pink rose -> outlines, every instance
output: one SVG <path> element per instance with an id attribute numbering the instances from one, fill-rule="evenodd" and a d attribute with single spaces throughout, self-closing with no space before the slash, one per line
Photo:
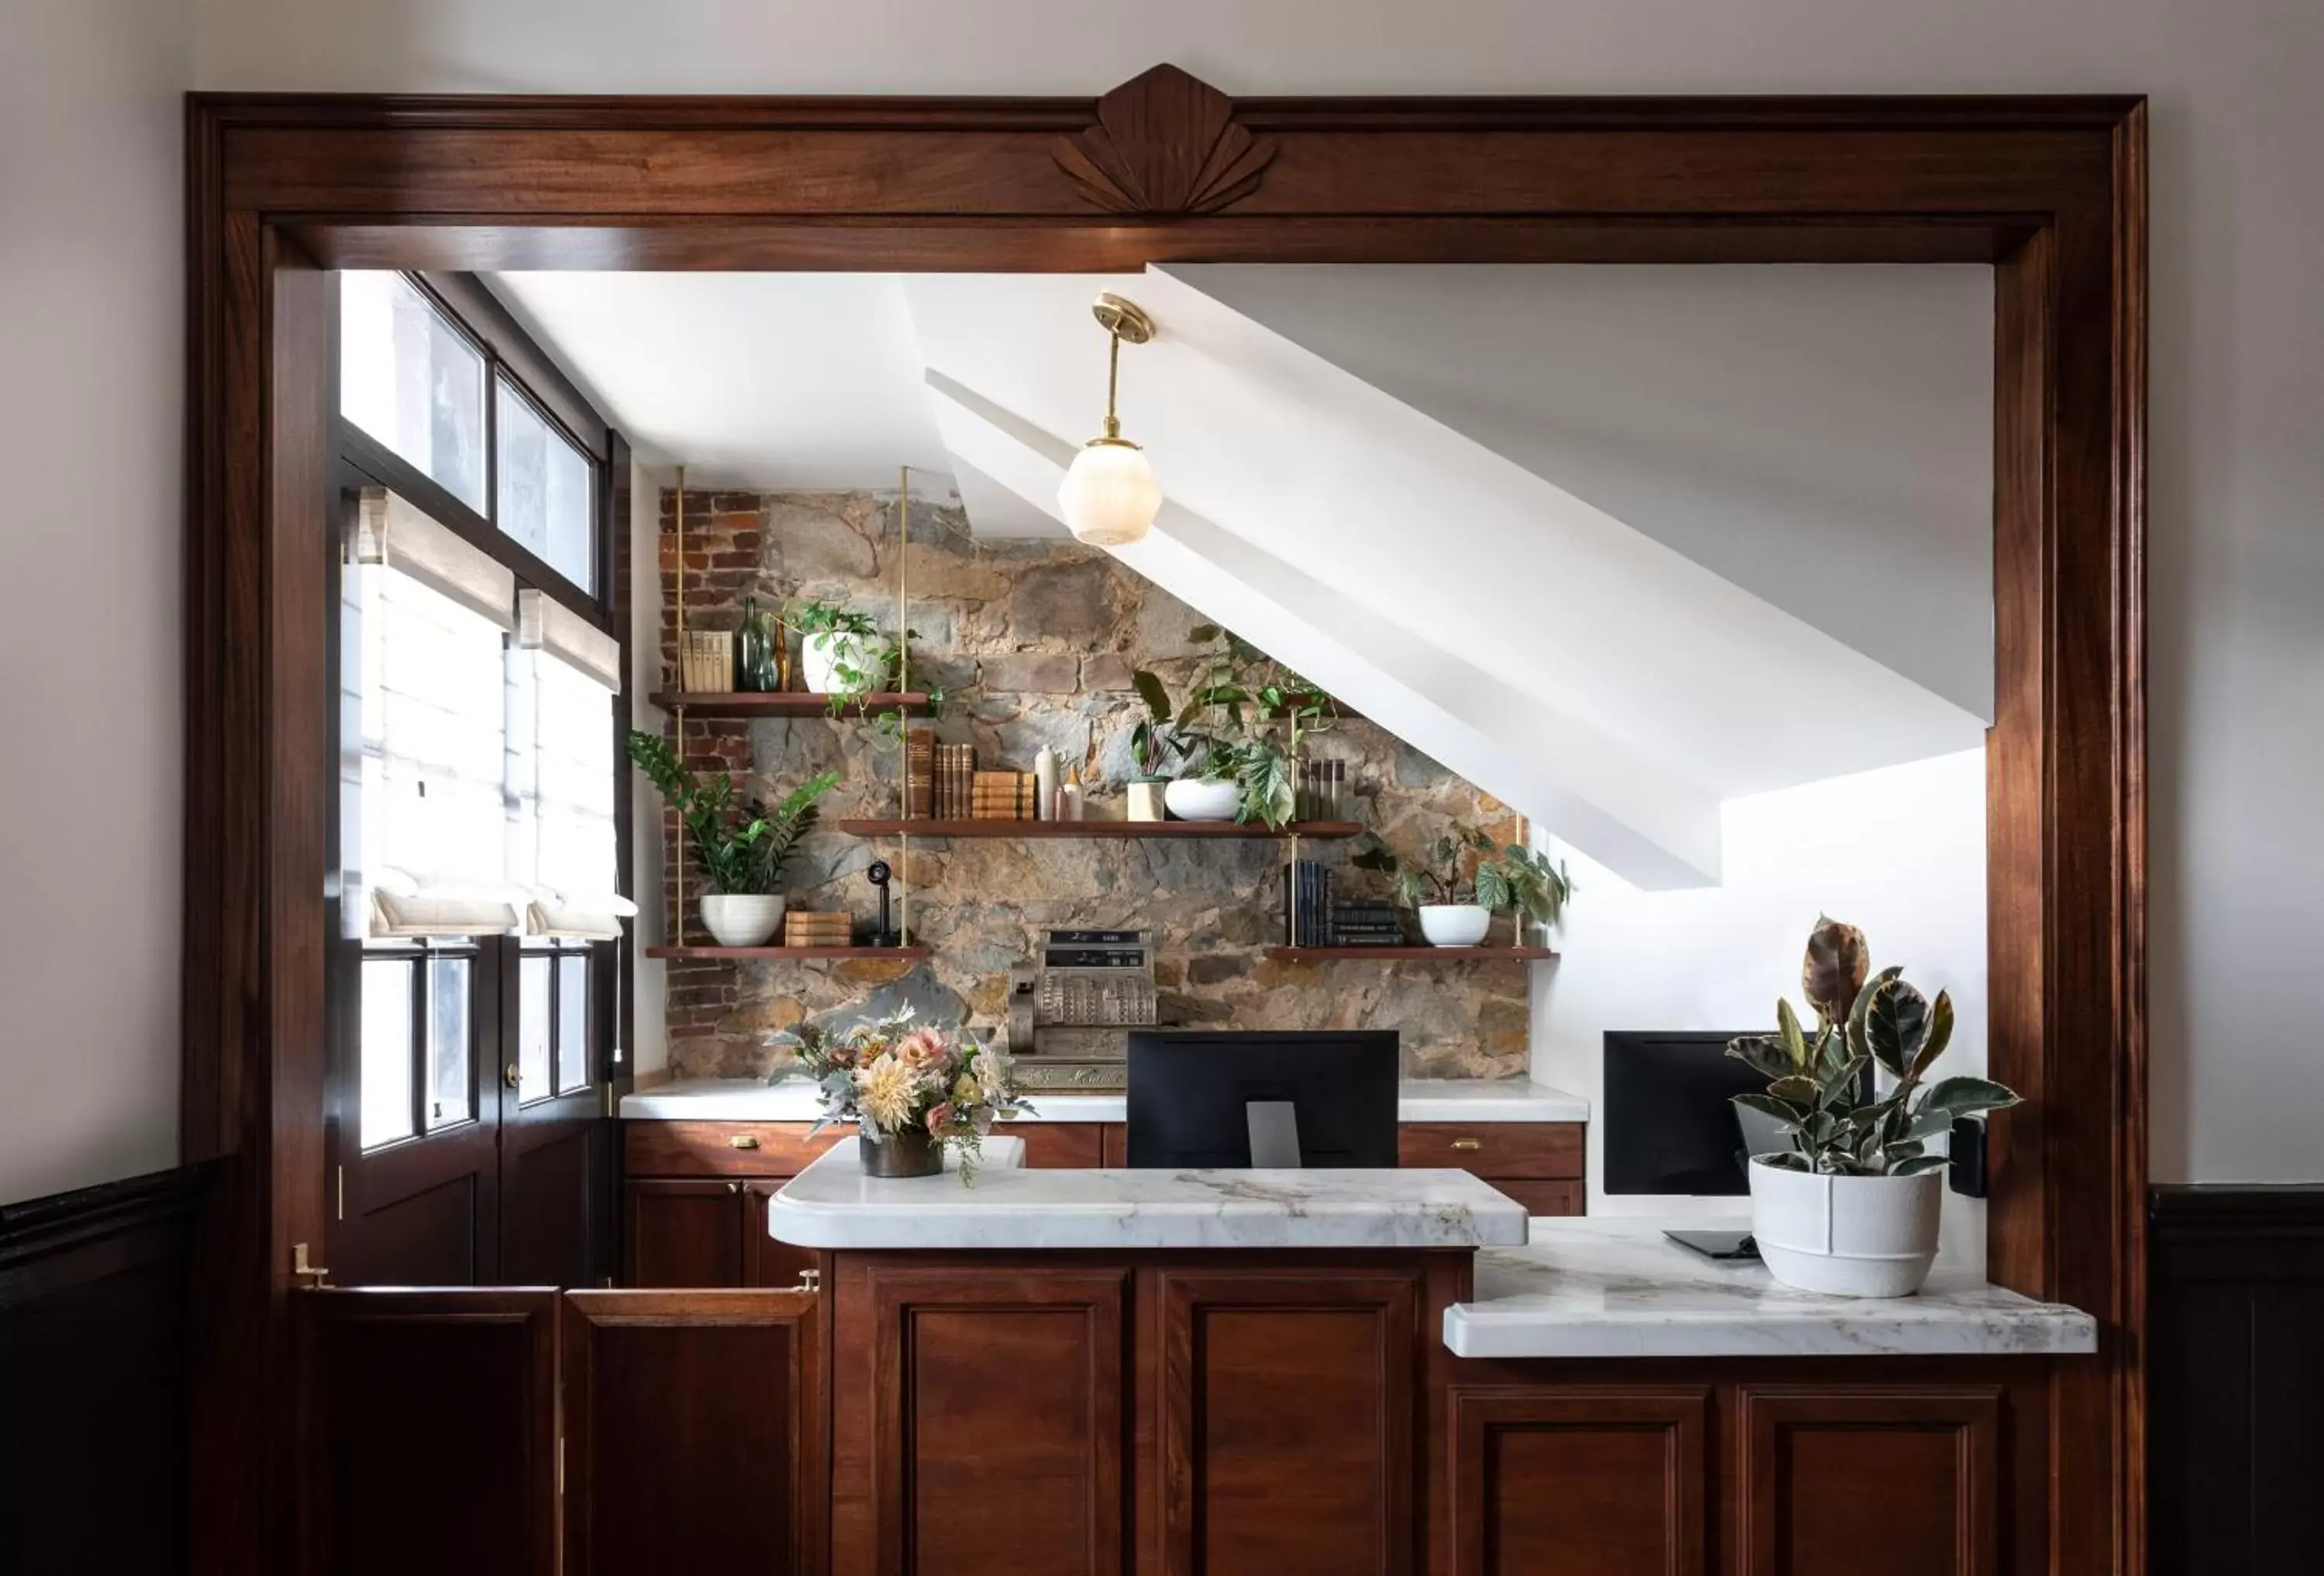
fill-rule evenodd
<path id="1" fill-rule="evenodd" d="M 917 1073 L 939 1065 L 949 1056 L 949 1051 L 940 1033 L 931 1028 L 920 1028 L 904 1036 L 895 1047 L 896 1056 Z"/>

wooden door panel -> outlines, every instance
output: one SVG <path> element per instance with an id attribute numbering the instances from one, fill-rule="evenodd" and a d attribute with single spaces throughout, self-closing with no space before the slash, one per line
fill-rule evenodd
<path id="1" fill-rule="evenodd" d="M 1738 1386 L 1738 1545 L 1747 1576 L 1862 1576 L 1871 1550 L 1884 1576 L 1988 1576 L 1998 1570 L 1998 1471 L 2001 1391 L 1994 1387 L 1831 1388 Z"/>
<path id="2" fill-rule="evenodd" d="M 745 1286 L 776 1291 L 798 1287 L 806 1272 L 816 1269 L 821 1260 L 820 1250 L 775 1240 L 767 1230 L 767 1201 L 785 1184 L 782 1179 L 762 1179 L 743 1184 L 744 1206 L 742 1258 Z"/>
<path id="3" fill-rule="evenodd" d="M 1414 1569 L 1415 1421 L 1421 1291 L 1416 1276 L 1161 1271 L 1162 1365 L 1159 1467 L 1164 1564 L 1171 1572 L 1263 1576 L 1398 1576 Z"/>
<path id="4" fill-rule="evenodd" d="M 876 1551 L 872 1561 L 834 1558 L 834 1570 L 875 1570 L 885 1576 L 942 1571 L 945 1576 L 1120 1575 L 1124 1564 L 1125 1325 L 1130 1276 L 1127 1269 L 1032 1270 L 1010 1269 L 872 1270 L 869 1276 Z"/>
<path id="5" fill-rule="evenodd" d="M 740 1288 L 744 1283 L 743 1249 L 746 1212 L 742 1182 L 728 1180 L 637 1179 L 627 1184 L 631 1286 L 642 1288 Z"/>
<path id="6" fill-rule="evenodd" d="M 451 1175 L 433 1176 L 411 1194 L 379 1198 L 384 1189 L 374 1176 L 361 1203 L 350 1203 L 346 1221 L 333 1232 L 334 1253 L 342 1245 L 348 1250 L 332 1268 L 349 1286 L 453 1287 L 475 1286 L 493 1280 L 493 1233 L 488 1213 L 494 1190 L 487 1172 L 466 1169 Z M 429 1158 L 442 1159 L 441 1150 Z"/>
<path id="7" fill-rule="evenodd" d="M 557 1295 L 554 1291 L 303 1291 L 294 1298 L 301 1483 L 300 1554 L 309 1576 L 552 1576 L 556 1569 Z"/>
<path id="8" fill-rule="evenodd" d="M 502 1280 L 512 1285 L 587 1287 L 595 1279 L 594 1212 L 602 1211 L 603 1129 L 595 1118 L 520 1129 L 512 1125 L 504 1129 L 500 1193 Z"/>
<path id="9" fill-rule="evenodd" d="M 822 1569 L 821 1371 L 816 1298 L 812 1293 L 744 1291 L 581 1291 L 565 1295 L 563 1317 L 567 1576 L 653 1576 L 661 1571 L 750 1571 L 770 1576 L 800 1576 Z"/>
<path id="10" fill-rule="evenodd" d="M 1529 1387 L 1455 1387 L 1449 1395 L 1455 1576 L 1707 1576 L 1706 1454 L 1711 1395 L 1707 1387 L 1662 1390 L 1621 1387 L 1550 1388 Z"/>

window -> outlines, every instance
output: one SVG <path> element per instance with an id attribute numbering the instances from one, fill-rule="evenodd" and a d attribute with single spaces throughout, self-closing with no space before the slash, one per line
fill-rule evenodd
<path id="1" fill-rule="evenodd" d="M 549 948 L 528 945 L 520 963 L 520 1098 L 524 1103 L 586 1090 L 591 1084 L 589 1002 L 593 954 L 586 944 L 560 944 Z"/>
<path id="2" fill-rule="evenodd" d="M 350 272 L 340 276 L 340 409 L 343 416 L 481 514 L 486 509 L 485 358 L 417 286 L 399 272 Z"/>
<path id="3" fill-rule="evenodd" d="M 405 949 L 366 954 L 361 972 L 361 1146 L 368 1150 L 472 1120 L 475 1118 L 474 983 L 476 961 L 474 950 Z"/>
<path id="4" fill-rule="evenodd" d="M 415 1131 L 414 963 L 401 958 L 366 958 L 361 972 L 361 1145 L 367 1149 L 411 1137 Z"/>
<path id="5" fill-rule="evenodd" d="M 503 374 L 496 381 L 497 465 L 496 522 L 501 530 L 585 591 L 595 594 L 594 468 L 587 456 L 549 422 Z"/>

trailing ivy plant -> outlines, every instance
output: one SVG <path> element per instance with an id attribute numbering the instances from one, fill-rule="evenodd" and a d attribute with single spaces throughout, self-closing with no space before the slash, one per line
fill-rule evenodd
<path id="1" fill-rule="evenodd" d="M 878 739 L 891 743 L 901 742 L 907 717 L 900 706 L 872 712 L 868 696 L 894 689 L 901 678 L 903 645 L 881 638 L 872 617 L 858 610 L 812 599 L 800 599 L 786 609 L 786 622 L 806 640 L 821 634 L 848 644 L 835 644 L 831 687 L 825 704 L 826 714 L 836 721 L 853 710 Z M 932 714 L 941 715 L 945 696 L 940 687 L 928 689 Z M 901 640 L 913 640 L 918 631 L 907 629 Z M 862 660 L 850 662 L 844 654 L 853 650 Z"/>
<path id="2" fill-rule="evenodd" d="M 627 754 L 679 815 L 698 868 L 711 893 L 724 895 L 763 895 L 775 893 L 782 872 L 800 842 L 820 818 L 816 802 L 839 782 L 838 772 L 827 772 L 800 786 L 771 810 L 759 798 L 741 803 L 730 775 L 723 770 L 704 780 L 682 764 L 670 742 L 659 734 L 632 730 L 627 737 Z"/>
<path id="3" fill-rule="evenodd" d="M 1859 929 L 1823 917 L 1809 938 L 1803 971 L 1803 991 L 1817 1018 L 1816 1029 L 1810 1035 L 1788 1000 L 1778 999 L 1775 1034 L 1746 1036 L 1730 1042 L 1725 1053 L 1770 1079 L 1766 1091 L 1734 1096 L 1735 1104 L 1775 1119 L 1793 1138 L 1794 1150 L 1758 1157 L 1783 1169 L 1840 1175 L 1909 1175 L 1945 1166 L 1950 1155 L 1929 1145 L 1950 1133 L 1953 1120 L 2015 1105 L 2020 1097 L 1997 1082 L 1957 1075 L 1929 1083 L 1924 1077 L 1950 1044 L 1956 1020 L 1949 995 L 1941 991 L 1932 1002 L 1903 978 L 1901 965 L 1869 974 L 1866 939 Z M 1886 1075 L 1886 1090 L 1876 1099 L 1866 1092 L 1864 1073 L 1875 1064 Z"/>

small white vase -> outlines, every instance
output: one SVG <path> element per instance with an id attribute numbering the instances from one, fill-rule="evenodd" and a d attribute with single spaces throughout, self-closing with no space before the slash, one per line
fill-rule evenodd
<path id="1" fill-rule="evenodd" d="M 1167 786 L 1161 779 L 1132 779 L 1126 786 L 1126 819 L 1131 822 L 1160 822 L 1167 818 L 1165 793 Z"/>
<path id="2" fill-rule="evenodd" d="M 765 945 L 775 933 L 785 911 L 785 899 L 779 895 L 745 894 L 707 894 L 699 899 L 699 911 L 704 925 L 721 945 L 731 947 L 753 947 Z"/>
<path id="3" fill-rule="evenodd" d="M 871 672 L 876 656 L 874 637 L 834 631 L 824 631 L 807 636 L 802 640 L 801 657 L 805 687 L 810 693 L 828 694 L 843 687 L 834 669 L 843 665 L 860 672 Z M 877 689 L 876 681 L 865 688 Z"/>
<path id="4" fill-rule="evenodd" d="M 1234 819 L 1240 801 L 1238 785 L 1231 779 L 1182 779 L 1167 783 L 1163 795 L 1169 814 L 1186 821 L 1227 821 Z"/>
<path id="5" fill-rule="evenodd" d="M 1849 1297 L 1887 1298 L 1914 1295 L 1924 1282 L 1937 1251 L 1944 1174 L 1941 1168 L 1906 1176 L 1826 1175 L 1780 1168 L 1756 1156 L 1748 1168 L 1753 1205 L 1753 1236 L 1762 1258 L 1775 1279 L 1798 1289 Z"/>
<path id="6" fill-rule="evenodd" d="M 1482 943 L 1490 926 L 1490 912 L 1476 903 L 1450 905 L 1422 905 L 1417 910 L 1422 935 L 1433 945 L 1443 947 L 1471 947 Z"/>

